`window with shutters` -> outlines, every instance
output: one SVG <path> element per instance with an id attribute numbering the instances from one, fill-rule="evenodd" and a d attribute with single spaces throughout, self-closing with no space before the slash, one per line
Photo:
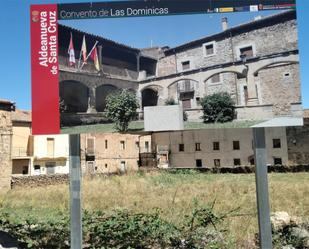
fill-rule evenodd
<path id="1" fill-rule="evenodd" d="M 86 151 L 88 155 L 94 155 L 95 153 L 95 149 L 94 138 L 87 138 L 87 147 Z"/>

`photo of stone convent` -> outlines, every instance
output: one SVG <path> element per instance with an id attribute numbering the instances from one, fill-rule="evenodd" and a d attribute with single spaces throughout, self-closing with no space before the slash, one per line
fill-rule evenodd
<path id="1" fill-rule="evenodd" d="M 292 10 L 262 17 L 258 16 L 253 20 L 233 27 L 229 26 L 228 18 L 222 18 L 221 31 L 217 33 L 174 47 L 153 47 L 141 49 L 135 48 L 92 34 L 59 24 L 59 55 L 60 75 L 59 79 L 60 97 L 61 102 L 64 107 L 61 114 L 61 121 L 63 126 L 77 125 L 94 122 L 104 116 L 105 101 L 108 94 L 118 89 L 127 89 L 135 93 L 140 103 L 139 113 L 142 118 L 143 107 L 165 105 L 166 100 L 172 99 L 179 103 L 186 112 L 189 121 L 199 121 L 202 114 L 202 109 L 199 102 L 202 97 L 219 92 L 228 92 L 236 104 L 236 120 L 264 120 L 279 116 L 302 117 L 301 92 L 300 88 L 298 43 L 296 11 Z M 80 55 L 84 36 L 87 41 L 87 51 L 91 50 L 95 44 L 97 50 L 99 67 L 95 67 L 94 63 L 90 60 L 81 68 L 77 66 Z M 71 40 L 73 42 L 76 62 L 73 66 L 68 63 L 68 47 Z"/>

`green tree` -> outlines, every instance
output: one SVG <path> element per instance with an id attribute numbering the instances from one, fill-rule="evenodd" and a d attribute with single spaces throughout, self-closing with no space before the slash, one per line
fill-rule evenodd
<path id="1" fill-rule="evenodd" d="M 226 92 L 222 92 L 220 93 L 216 93 L 205 97 L 201 99 L 201 105 L 203 109 L 203 119 L 204 123 L 213 123 L 218 122 L 222 123 L 231 121 L 234 119 L 235 115 L 235 104 L 230 95 Z"/>
<path id="2" fill-rule="evenodd" d="M 133 93 L 125 89 L 120 91 L 114 92 L 108 95 L 106 99 L 106 116 L 115 123 L 115 128 L 119 131 L 124 132 L 122 131 L 127 131 L 129 123 L 132 120 L 137 116 L 137 112 L 136 109 L 140 107 L 139 106 L 137 99 L 134 93 Z"/>

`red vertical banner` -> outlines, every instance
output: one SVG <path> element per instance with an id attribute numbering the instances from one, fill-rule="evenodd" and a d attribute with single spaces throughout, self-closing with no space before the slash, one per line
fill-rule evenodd
<path id="1" fill-rule="evenodd" d="M 31 47 L 31 69 L 32 91 L 32 132 L 34 135 L 41 134 L 58 134 L 60 130 L 59 94 L 59 85 L 58 44 L 58 29 L 57 4 L 51 4 L 49 5 L 32 5 L 30 9 Z"/>

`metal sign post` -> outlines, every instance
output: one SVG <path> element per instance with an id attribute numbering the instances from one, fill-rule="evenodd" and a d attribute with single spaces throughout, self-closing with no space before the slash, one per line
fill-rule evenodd
<path id="1" fill-rule="evenodd" d="M 255 171 L 256 183 L 256 193 L 257 201 L 258 217 L 259 231 L 260 249 L 272 249 L 272 236 L 270 218 L 269 198 L 268 189 L 267 166 L 266 148 L 265 137 L 265 128 L 253 128 L 254 142 L 255 163 L 256 167 Z"/>
<path id="2" fill-rule="evenodd" d="M 82 249 L 82 219 L 81 196 L 81 175 L 80 152 L 80 135 L 75 135 L 77 134 L 71 135 L 70 133 L 69 138 L 69 150 L 70 160 L 69 164 L 70 168 L 70 223 L 71 238 L 70 241 L 71 249 Z"/>

